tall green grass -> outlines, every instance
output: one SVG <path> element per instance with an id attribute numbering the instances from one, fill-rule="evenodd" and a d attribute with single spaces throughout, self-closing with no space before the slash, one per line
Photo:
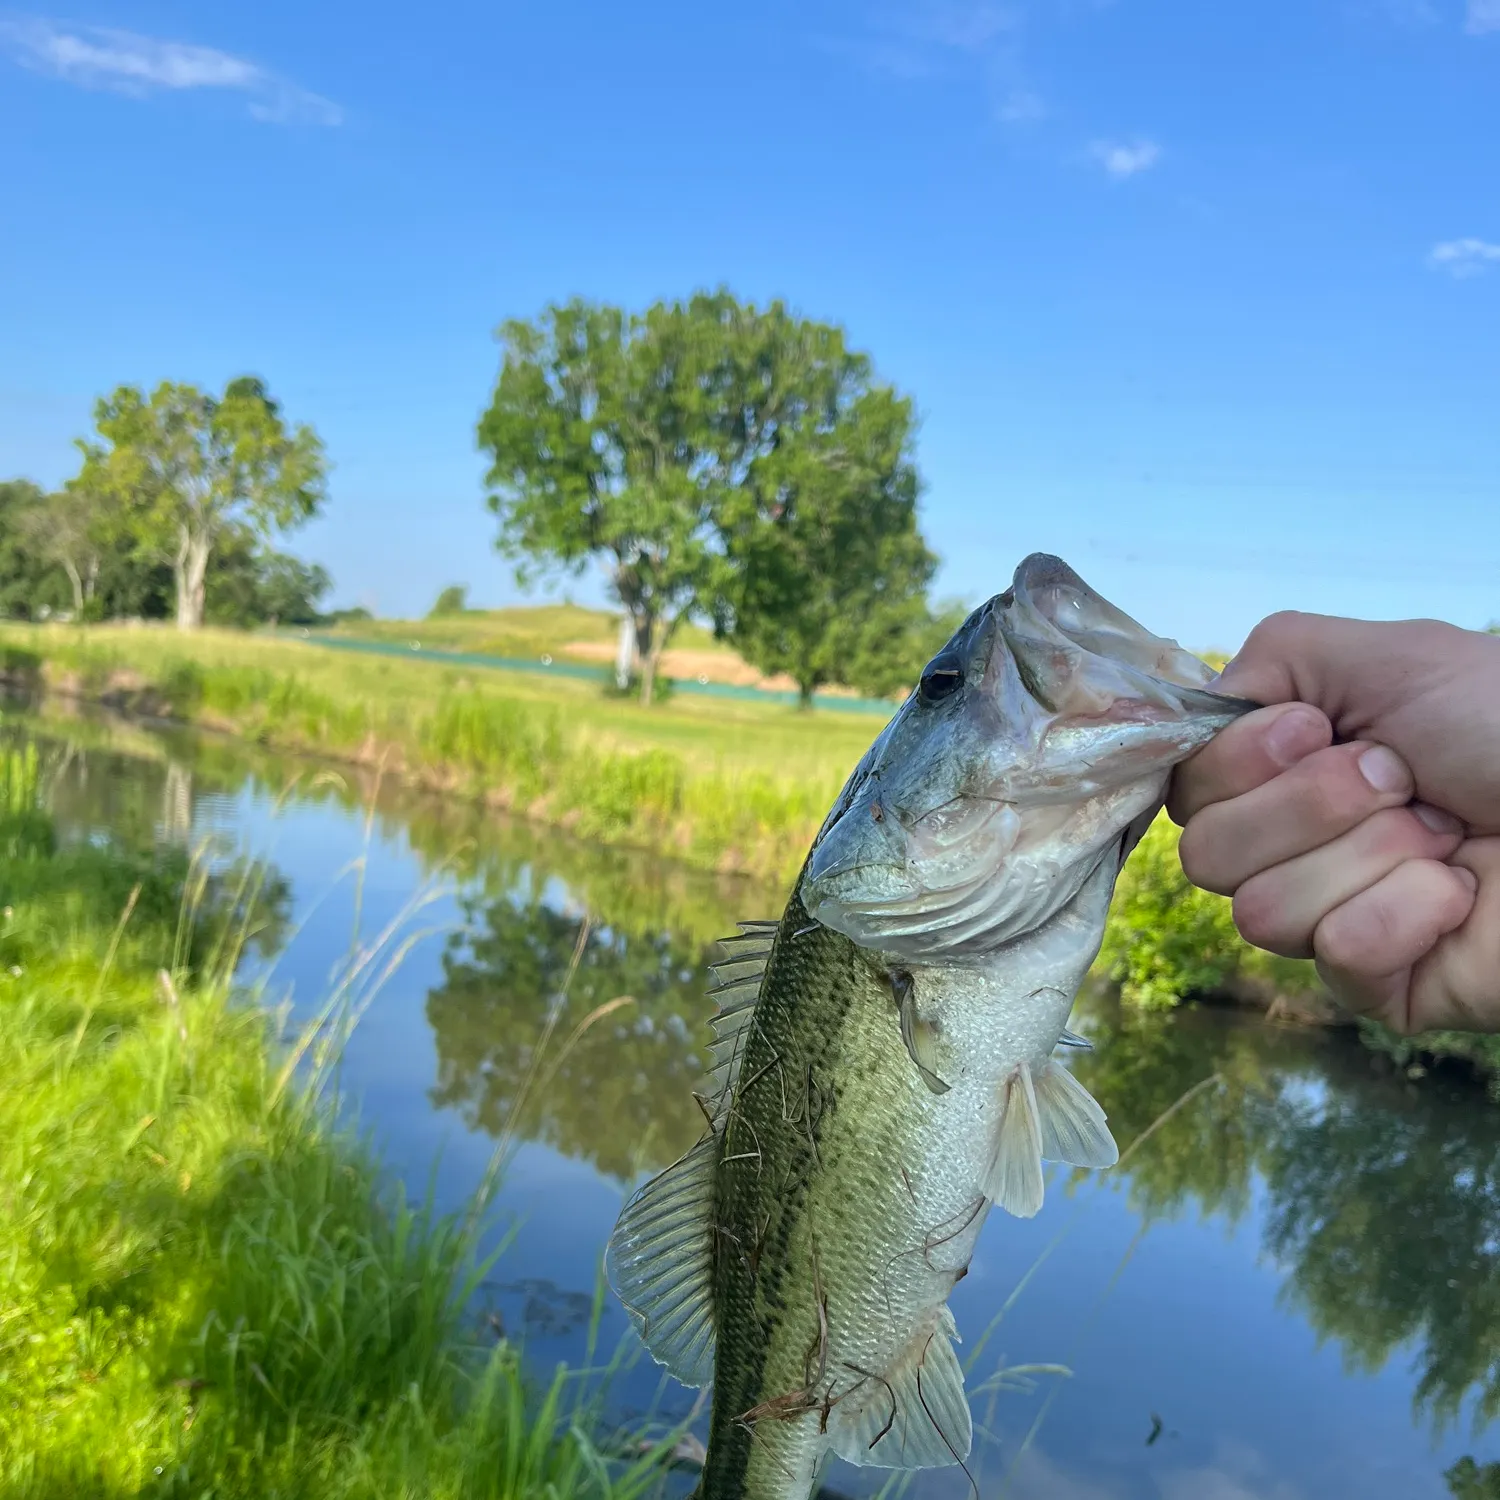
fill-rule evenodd
<path id="1" fill-rule="evenodd" d="M 478 1251 L 481 1213 L 442 1217 L 393 1191 L 367 1147 L 340 1123 L 327 1089 L 340 1035 L 326 1025 L 291 1049 L 277 1041 L 278 1019 L 233 991 L 225 976 L 255 927 L 253 879 L 217 881 L 207 871 L 90 842 L 60 843 L 39 804 L 36 754 L 12 753 L 0 763 L 0 1261 L 0 1491 L 8 1497 L 390 1497 L 635 1496 L 660 1484 L 659 1450 L 615 1460 L 620 1445 L 603 1437 L 594 1387 L 562 1371 L 535 1389 L 514 1346 L 482 1330 L 466 1309 L 486 1266 Z"/>
<path id="2" fill-rule="evenodd" d="M 232 732 L 268 746 L 381 765 L 394 777 L 487 801 L 604 841 L 672 854 L 700 867 L 789 880 L 844 779 L 880 726 L 878 717 L 848 714 L 802 715 L 784 706 L 701 700 L 651 710 L 605 697 L 588 684 L 384 659 L 354 660 L 295 643 L 210 633 L 193 640 L 146 629 L 9 629 L 0 631 L 9 676 Z"/>

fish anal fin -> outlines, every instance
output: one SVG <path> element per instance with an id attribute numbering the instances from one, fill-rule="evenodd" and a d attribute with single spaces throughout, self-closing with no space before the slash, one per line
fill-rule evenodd
<path id="1" fill-rule="evenodd" d="M 968 1458 L 972 1443 L 972 1420 L 964 1388 L 964 1375 L 951 1341 L 955 1333 L 951 1312 L 944 1306 L 885 1371 L 853 1372 L 851 1387 L 835 1400 L 828 1413 L 827 1431 L 832 1451 L 852 1465 L 886 1468 L 930 1468 L 958 1465 Z"/>
<path id="2" fill-rule="evenodd" d="M 1088 1168 L 1102 1168 L 1114 1165 L 1119 1159 L 1118 1147 L 1109 1129 L 1104 1111 L 1087 1089 L 1067 1068 L 1050 1061 L 1035 1076 L 1034 1089 L 1041 1129 L 1041 1155 L 1046 1159 Z"/>
<path id="3" fill-rule="evenodd" d="M 1043 1203 L 1044 1185 L 1042 1170 L 1042 1128 L 1030 1068 L 1024 1061 L 1004 1083 L 1001 1115 L 994 1154 L 982 1191 L 997 1206 L 1017 1217 L 1028 1218 L 1036 1215 Z"/>
<path id="4" fill-rule="evenodd" d="M 649 1353 L 682 1384 L 699 1388 L 712 1380 L 715 1343 L 712 1295 L 713 1236 L 712 1225 L 714 1170 L 718 1154 L 718 1138 L 711 1134 L 700 1140 L 684 1157 L 639 1189 L 625 1204 L 608 1243 L 604 1265 L 610 1285 L 630 1315 Z"/>

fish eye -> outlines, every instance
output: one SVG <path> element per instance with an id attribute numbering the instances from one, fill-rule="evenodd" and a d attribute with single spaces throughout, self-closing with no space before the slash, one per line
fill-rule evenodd
<path id="1" fill-rule="evenodd" d="M 960 662 L 955 654 L 945 652 L 940 654 L 931 661 L 922 674 L 919 684 L 919 695 L 923 702 L 933 703 L 948 697 L 962 685 L 963 675 Z"/>

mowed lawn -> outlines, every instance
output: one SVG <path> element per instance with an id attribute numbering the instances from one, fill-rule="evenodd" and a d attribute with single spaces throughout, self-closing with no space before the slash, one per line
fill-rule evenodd
<path id="1" fill-rule="evenodd" d="M 424 647 L 534 660 L 546 653 L 561 661 L 600 666 L 614 662 L 620 617 L 605 611 L 563 604 L 476 610 L 417 620 L 372 619 L 343 621 L 317 634 L 403 646 L 416 640 Z M 660 667 L 662 676 L 690 678 L 707 677 L 710 681 L 785 689 L 796 686 L 790 679 L 766 676 L 700 626 L 684 622 L 672 635 Z"/>

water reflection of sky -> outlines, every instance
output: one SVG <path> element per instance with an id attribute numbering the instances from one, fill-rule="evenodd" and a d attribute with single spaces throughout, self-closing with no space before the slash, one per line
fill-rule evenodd
<path id="1" fill-rule="evenodd" d="M 1027 1283 L 992 1334 L 969 1381 L 975 1387 L 1000 1365 L 1063 1364 L 1072 1375 L 1039 1374 L 1033 1390 L 975 1399 L 976 1422 L 994 1433 L 976 1456 L 979 1493 L 1042 1500 L 1298 1500 L 1347 1495 L 1372 1500 L 1439 1500 L 1448 1495 L 1441 1472 L 1463 1453 L 1496 1458 L 1496 1444 L 1461 1428 L 1437 1440 L 1413 1417 L 1411 1351 L 1399 1348 L 1376 1375 L 1350 1373 L 1340 1339 L 1320 1341 L 1286 1287 L 1289 1270 L 1262 1247 L 1270 1208 L 1265 1177 L 1254 1173 L 1239 1221 L 1188 1202 L 1144 1228 L 1125 1170 L 1070 1186 L 1055 1176 L 1043 1214 L 1028 1223 L 993 1214 L 953 1303 L 967 1355 L 1028 1273 Z M 433 1105 L 441 1057 L 428 1013 L 429 993 L 445 984 L 444 945 L 466 920 L 462 897 L 475 889 L 444 875 L 439 898 L 402 918 L 415 893 L 435 879 L 398 819 L 383 819 L 370 833 L 362 886 L 349 866 L 367 848 L 364 818 L 333 803 L 290 802 L 278 809 L 266 791 L 245 787 L 197 799 L 194 829 L 225 832 L 290 878 L 293 938 L 268 971 L 269 991 L 309 1014 L 347 960 L 356 923 L 366 939 L 392 922 L 409 931 L 435 928 L 410 951 L 369 1007 L 347 1050 L 340 1079 L 391 1169 L 419 1196 L 431 1180 L 443 1208 L 462 1205 L 491 1162 L 494 1139 L 467 1127 L 460 1108 Z M 543 1143 L 520 1143 L 496 1203 L 496 1231 L 515 1234 L 485 1293 L 509 1332 L 525 1330 L 532 1357 L 545 1365 L 582 1354 L 581 1300 L 593 1292 L 602 1249 L 621 1202 L 623 1184 Z M 660 1395 L 659 1371 L 643 1361 L 623 1377 L 614 1395 L 622 1410 L 644 1410 Z M 576 915 L 582 903 L 533 853 L 527 882 L 551 911 Z M 1322 1108 L 1328 1088 L 1312 1064 L 1287 1086 L 1286 1098 L 1307 1111 Z M 971 1493 L 961 1473 L 925 1475 L 916 1492 L 942 1497 Z M 628 1329 L 622 1312 L 609 1301 L 601 1341 L 607 1352 Z M 847 1494 L 867 1492 L 866 1476 L 839 1465 L 827 1482 Z M 691 1396 L 668 1384 L 668 1404 L 684 1410 Z M 662 1025 L 698 1027 L 699 1017 L 672 1014 Z M 1018 1459 L 1014 1457 L 1038 1416 L 1042 1425 Z M 515 893 L 509 909 L 528 910 L 531 895 Z M 724 930 L 743 912 L 723 911 Z"/>

